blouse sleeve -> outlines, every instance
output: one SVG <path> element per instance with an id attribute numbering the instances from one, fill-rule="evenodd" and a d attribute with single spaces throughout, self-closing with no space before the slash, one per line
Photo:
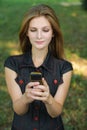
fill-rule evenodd
<path id="1" fill-rule="evenodd" d="M 61 73 L 63 74 L 69 71 L 73 70 L 72 64 L 70 62 L 66 61 L 64 61 L 64 62 L 61 69 Z"/>
<path id="2" fill-rule="evenodd" d="M 11 56 L 7 58 L 4 63 L 4 67 L 7 67 L 12 70 L 16 72 L 17 72 L 17 67 L 18 69 L 16 61 L 13 56 Z"/>

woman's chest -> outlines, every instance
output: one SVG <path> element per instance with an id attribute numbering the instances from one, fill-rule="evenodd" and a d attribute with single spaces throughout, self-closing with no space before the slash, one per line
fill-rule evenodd
<path id="1" fill-rule="evenodd" d="M 20 86 L 22 93 L 26 92 L 25 91 L 26 83 L 27 85 L 30 81 L 30 73 L 36 71 L 37 72 L 41 72 L 42 73 L 42 77 L 44 77 L 47 82 L 48 85 L 50 90 L 50 93 L 54 96 L 57 90 L 60 83 L 62 83 L 62 78 L 61 73 L 58 68 L 54 68 L 50 70 L 52 71 L 48 71 L 42 67 L 38 68 L 32 67 L 25 67 L 21 68 L 18 75 L 16 79 L 15 79 L 19 86 Z"/>

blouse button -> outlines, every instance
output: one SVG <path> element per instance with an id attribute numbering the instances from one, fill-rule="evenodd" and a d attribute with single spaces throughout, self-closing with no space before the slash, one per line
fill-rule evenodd
<path id="1" fill-rule="evenodd" d="M 58 80 L 56 78 L 54 81 L 55 86 L 58 82 Z"/>
<path id="2" fill-rule="evenodd" d="M 23 80 L 19 80 L 19 84 L 22 85 L 24 83 Z"/>
<path id="3" fill-rule="evenodd" d="M 34 119 L 36 122 L 38 120 L 38 116 L 35 116 Z"/>

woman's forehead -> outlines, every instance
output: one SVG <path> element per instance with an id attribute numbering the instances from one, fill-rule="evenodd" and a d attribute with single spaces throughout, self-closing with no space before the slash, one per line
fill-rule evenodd
<path id="1" fill-rule="evenodd" d="M 50 27 L 51 25 L 47 18 L 44 16 L 38 16 L 40 17 L 36 17 L 31 20 L 29 24 L 30 27 L 34 27 L 35 25 L 35 27 L 42 26 L 46 26 Z"/>

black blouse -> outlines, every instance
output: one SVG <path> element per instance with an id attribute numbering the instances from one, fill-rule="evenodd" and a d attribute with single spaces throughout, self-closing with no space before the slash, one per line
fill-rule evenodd
<path id="1" fill-rule="evenodd" d="M 53 96 L 54 96 L 57 90 L 59 85 L 63 83 L 63 79 L 62 78 L 63 74 L 73 69 L 71 63 L 65 60 L 61 59 L 57 59 L 50 54 L 50 52 L 49 52 L 44 62 L 40 67 L 36 68 L 33 63 L 31 53 L 27 53 L 19 55 L 13 56 L 8 57 L 5 62 L 4 66 L 9 68 L 16 72 L 18 76 L 17 77 L 15 80 L 17 82 L 21 89 L 22 93 L 26 92 L 25 91 L 25 88 L 26 84 L 30 82 L 30 73 L 34 71 L 39 71 L 43 74 L 42 75 L 46 80 L 49 86 L 50 92 L 52 95 Z M 12 125 L 12 129 L 10 130 L 64 130 L 63 123 L 60 114 L 58 117 L 54 118 L 53 118 L 49 115 L 43 102 L 35 100 L 30 104 L 29 105 L 29 109 L 27 113 L 23 115 L 22 116 L 18 115 L 14 112 L 14 116 Z"/>

